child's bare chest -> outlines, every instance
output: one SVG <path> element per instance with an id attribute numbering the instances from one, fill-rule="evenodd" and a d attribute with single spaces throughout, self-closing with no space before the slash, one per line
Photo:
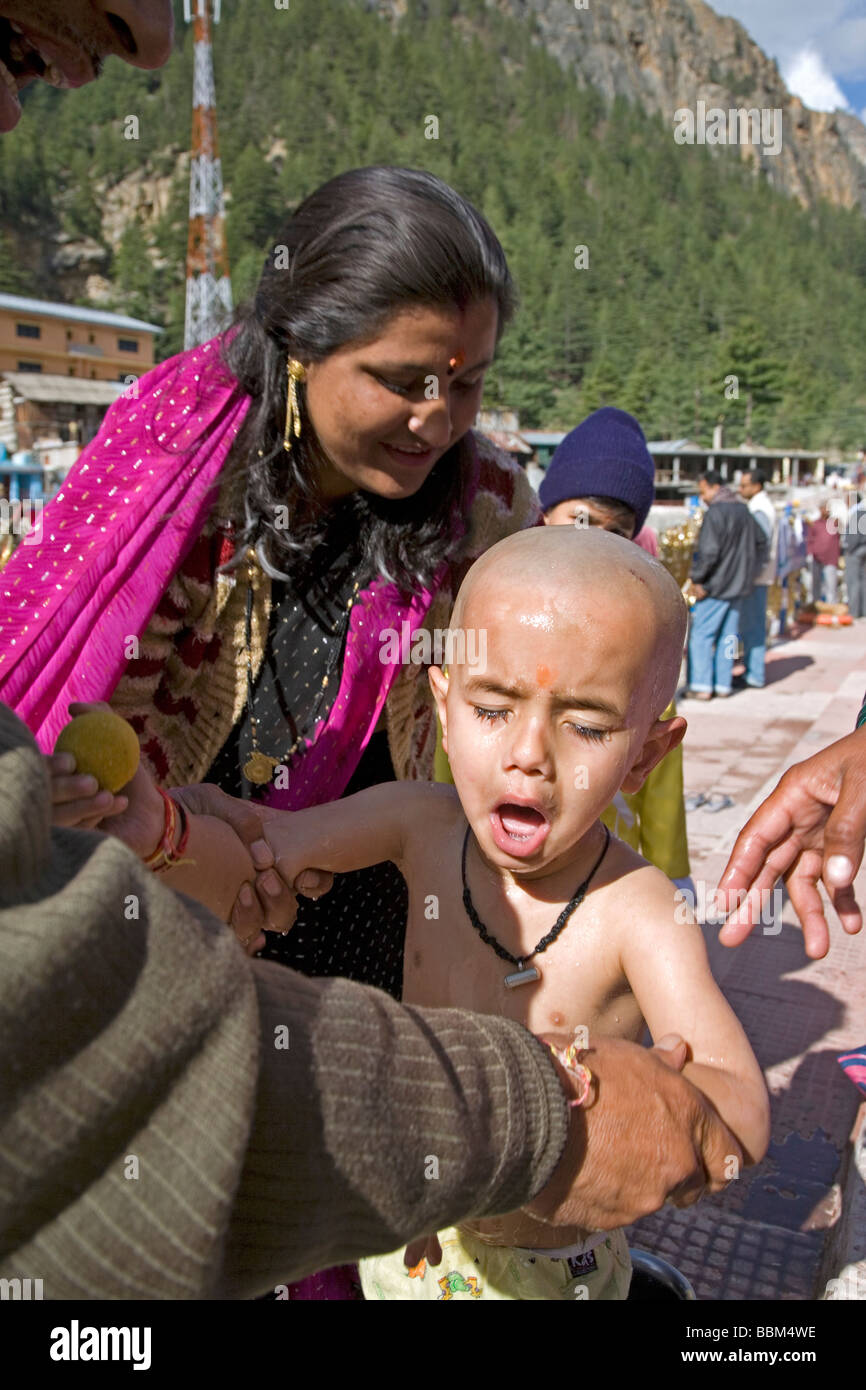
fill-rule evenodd
<path id="1" fill-rule="evenodd" d="M 406 867 L 409 890 L 409 914 L 404 958 L 403 1001 L 419 1005 L 464 1008 L 510 1018 L 539 1034 L 571 1039 L 577 1029 L 586 1029 L 586 1036 L 616 1036 L 638 1041 L 644 1028 L 642 1019 L 597 905 L 591 899 L 578 907 L 554 941 L 539 954 L 531 950 L 553 927 L 561 909 L 549 904 L 510 903 L 506 894 L 498 904 L 472 901 L 489 936 L 538 972 L 538 980 L 509 987 L 505 979 L 518 973 L 518 965 L 500 956 L 471 923 L 464 906 L 459 861 L 438 859 L 435 865 L 421 853 Z"/>

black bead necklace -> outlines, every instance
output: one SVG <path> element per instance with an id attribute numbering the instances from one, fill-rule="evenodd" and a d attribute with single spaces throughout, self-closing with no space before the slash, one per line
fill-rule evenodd
<path id="1" fill-rule="evenodd" d="M 603 826 L 605 837 L 603 848 L 588 876 L 579 886 L 560 914 L 551 930 L 539 941 L 534 949 L 525 957 L 517 958 L 504 947 L 487 930 L 479 917 L 472 901 L 466 875 L 466 857 L 471 827 L 467 825 L 463 844 L 461 865 L 464 907 L 471 923 L 485 943 L 491 946 L 498 956 L 516 966 L 517 970 L 504 976 L 505 987 L 512 988 L 541 979 L 540 970 L 535 966 L 525 966 L 525 961 L 542 952 L 557 939 L 575 910 L 582 902 L 592 879 L 602 863 L 610 843 L 610 833 L 607 827 Z"/>

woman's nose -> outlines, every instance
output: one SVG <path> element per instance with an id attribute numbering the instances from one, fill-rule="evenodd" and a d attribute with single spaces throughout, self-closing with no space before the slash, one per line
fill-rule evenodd
<path id="1" fill-rule="evenodd" d="M 410 427 L 419 439 L 432 447 L 443 447 L 450 442 L 452 427 L 450 406 L 447 394 L 415 407 Z"/>
<path id="2" fill-rule="evenodd" d="M 126 61 L 141 68 L 150 69 L 161 67 L 168 59 L 171 53 L 173 33 L 173 14 L 171 0 L 96 0 L 96 6 L 105 17 L 113 32 L 115 39 L 114 51 Z M 194 15 L 200 0 L 190 0 L 190 7 Z"/>

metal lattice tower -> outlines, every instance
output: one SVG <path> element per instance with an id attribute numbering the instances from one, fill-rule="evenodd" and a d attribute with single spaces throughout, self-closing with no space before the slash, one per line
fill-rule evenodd
<path id="1" fill-rule="evenodd" d="M 194 66 L 188 247 L 186 273 L 185 347 L 190 348 L 207 340 L 226 327 L 231 317 L 232 296 L 224 222 L 224 200 L 218 144 L 211 38 L 211 22 L 219 22 L 221 0 L 184 0 L 184 18 L 194 23 Z"/>

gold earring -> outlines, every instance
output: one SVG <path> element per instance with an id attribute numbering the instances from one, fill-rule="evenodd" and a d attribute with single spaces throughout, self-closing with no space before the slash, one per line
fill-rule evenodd
<path id="1" fill-rule="evenodd" d="M 283 446 L 286 451 L 290 453 L 292 446 L 292 434 L 296 438 L 300 437 L 301 431 L 301 418 L 297 395 L 297 383 L 304 380 L 306 376 L 306 371 L 302 363 L 289 356 L 287 363 L 287 404 Z"/>

